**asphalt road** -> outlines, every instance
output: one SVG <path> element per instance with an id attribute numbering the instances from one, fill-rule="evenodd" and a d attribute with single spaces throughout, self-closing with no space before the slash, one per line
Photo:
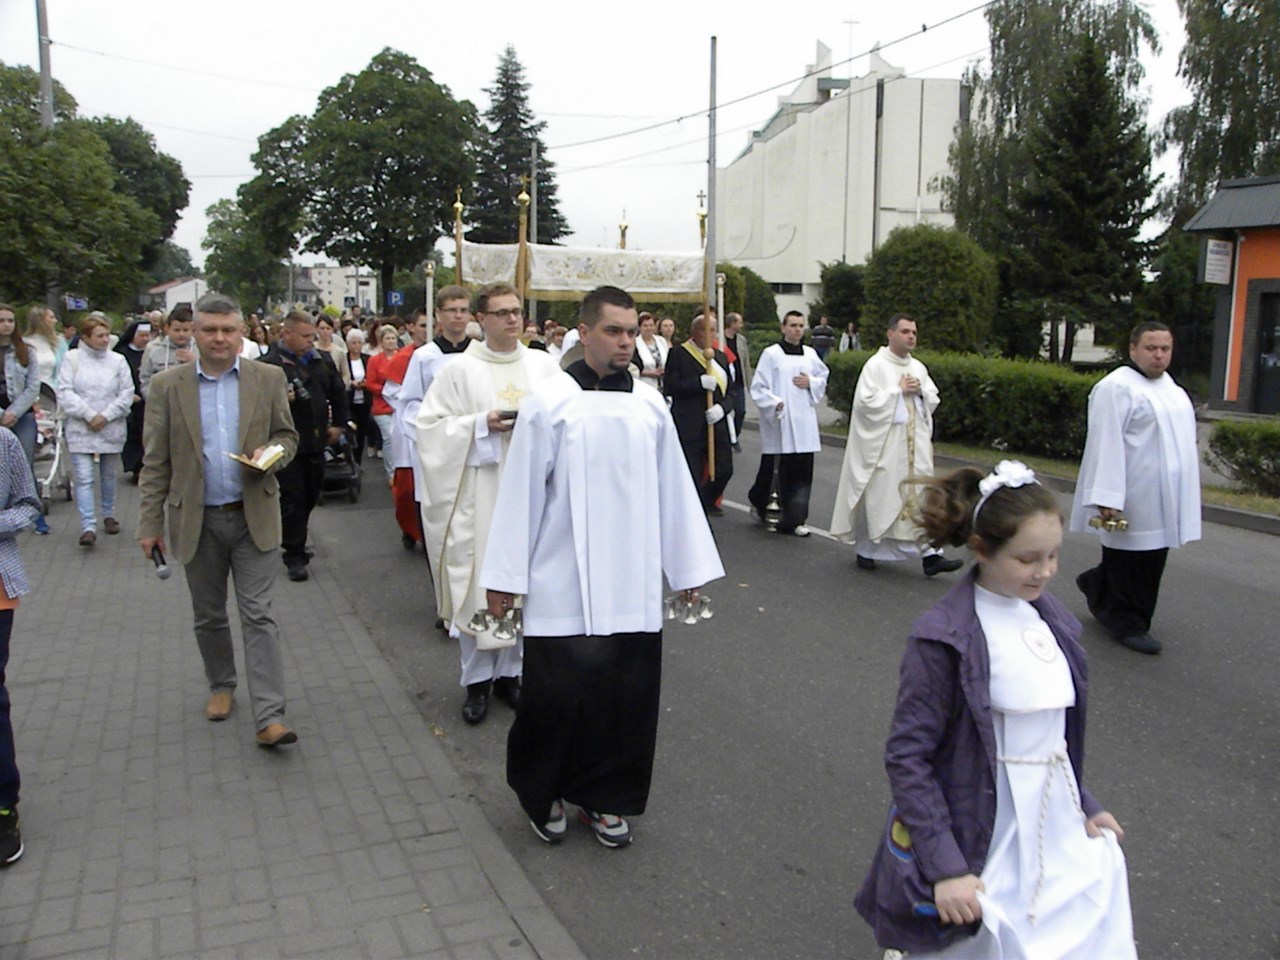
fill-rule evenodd
<path id="1" fill-rule="evenodd" d="M 862 958 L 880 955 L 851 903 L 881 830 L 889 795 L 881 758 L 896 689 L 897 663 L 910 622 L 947 590 L 957 574 L 926 581 L 914 563 L 857 571 L 850 548 L 816 535 L 805 540 L 769 534 L 737 508 L 713 523 L 729 576 L 707 588 L 717 611 L 713 621 L 667 630 L 659 753 L 649 811 L 635 822 L 632 848 L 608 852 L 575 823 L 565 844 L 550 849 L 535 838 L 504 780 L 505 737 L 512 714 L 496 700 L 484 726 L 463 725 L 456 647 L 431 628 L 435 613 L 422 552 L 403 551 L 376 460 L 360 503 L 326 502 L 312 520 L 318 559 L 336 566 L 354 605 L 508 847 L 588 955 L 594 958 Z M 1171 554 L 1155 631 L 1167 645 L 1159 658 L 1136 655 L 1107 640 L 1088 615 L 1072 580 L 1095 561 L 1098 547 L 1088 537 L 1068 535 L 1055 591 L 1083 621 L 1091 668 L 1087 784 L 1124 825 L 1138 947 L 1144 958 L 1274 958 L 1280 955 L 1280 872 L 1276 812 L 1280 803 L 1280 698 L 1277 694 L 1280 539 L 1210 524 L 1202 542 Z M 818 456 L 811 523 L 828 527 L 842 451 L 827 449 Z M 755 433 L 748 433 L 727 497 L 741 505 L 758 463 Z"/>

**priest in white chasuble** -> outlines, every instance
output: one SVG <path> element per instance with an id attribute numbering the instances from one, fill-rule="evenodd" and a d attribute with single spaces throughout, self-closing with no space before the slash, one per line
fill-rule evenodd
<path id="1" fill-rule="evenodd" d="M 808 536 L 807 521 L 815 455 L 821 448 L 817 409 L 825 395 L 829 370 L 813 349 L 802 344 L 807 324 L 803 314 L 790 310 L 783 318 L 781 340 L 767 347 L 759 356 L 750 387 L 751 398 L 757 407 L 762 454 L 760 466 L 755 482 L 748 493 L 748 499 L 760 519 L 764 519 L 776 471 L 782 512 L 777 528 L 779 533 Z"/>
<path id="2" fill-rule="evenodd" d="M 538 380 L 563 376 L 557 364 L 543 352 L 529 350 L 518 340 L 524 328 L 520 295 L 508 284 L 491 284 L 478 294 L 476 312 L 486 339 L 473 344 L 436 375 L 416 414 L 417 448 L 422 470 L 422 515 L 427 550 L 432 569 L 438 614 L 460 642 L 461 683 L 468 691 L 461 715 L 468 724 L 481 723 L 487 714 L 491 692 L 515 707 L 519 703 L 522 654 L 521 643 L 503 645 L 490 629 L 476 632 L 470 624 L 475 613 L 487 604 L 476 577 L 490 533 L 493 506 L 516 419 L 522 403 Z"/>
<path id="3" fill-rule="evenodd" d="M 638 317 L 631 296 L 616 287 L 601 287 L 585 297 L 580 313 L 583 359 L 570 365 L 561 378 L 541 381 L 522 405 L 493 513 L 493 529 L 479 580 L 488 592 L 490 613 L 501 614 L 523 595 L 524 673 L 521 705 L 508 738 L 507 778 L 539 837 L 557 843 L 566 829 L 565 802 L 580 806 L 579 817 L 605 847 L 625 846 L 632 839 L 627 817 L 643 813 L 649 793 L 659 711 L 664 585 L 693 599 L 702 585 L 725 574 L 666 403 L 657 392 L 635 384 L 627 370 L 634 352 Z"/>
<path id="4" fill-rule="evenodd" d="M 963 562 L 945 558 L 938 549 L 920 546 L 921 531 L 914 516 L 917 488 L 911 481 L 923 481 L 933 476 L 933 414 L 940 402 L 939 393 L 924 364 L 912 356 L 918 337 L 916 321 L 902 313 L 890 319 L 886 332 L 887 343 L 865 363 L 856 386 L 848 438 L 830 532 L 855 543 L 859 569 L 874 570 L 879 561 L 897 561 L 920 557 L 926 577 L 959 569 Z"/>
<path id="5" fill-rule="evenodd" d="M 1138 324 L 1130 335 L 1130 364 L 1113 371 L 1095 385 L 1089 396 L 1087 439 L 1074 497 L 1070 530 L 1099 533 L 1102 545 L 1102 562 L 1076 578 L 1093 615 L 1116 641 L 1139 653 L 1158 654 L 1163 644 L 1149 633 L 1168 551 L 1201 537 L 1201 503 L 1195 415 L 1190 398 L 1167 371 L 1173 352 L 1173 335 L 1165 324 L 1150 321 Z M 1125 528 L 1112 530 L 1089 526 L 1095 516 L 1103 521 L 1124 520 Z"/>

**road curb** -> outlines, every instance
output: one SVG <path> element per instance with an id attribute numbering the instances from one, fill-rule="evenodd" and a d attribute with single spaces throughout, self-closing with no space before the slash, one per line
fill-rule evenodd
<path id="1" fill-rule="evenodd" d="M 1203 504 L 1202 515 L 1204 521 L 1274 536 L 1280 536 L 1280 517 L 1217 505 Z M 1072 479 L 1039 473 L 1039 477 L 1045 485 L 1065 494 L 1074 494 L 1076 484 Z M 976 461 L 937 454 L 935 462 L 944 463 L 953 468 L 964 466 L 990 467 L 990 463 L 980 463 Z M 822 446 L 843 449 L 847 446 L 847 438 L 839 435 L 820 433 Z M 748 419 L 743 426 L 758 431 L 758 423 Z M 998 455 L 993 451 L 993 459 Z"/>

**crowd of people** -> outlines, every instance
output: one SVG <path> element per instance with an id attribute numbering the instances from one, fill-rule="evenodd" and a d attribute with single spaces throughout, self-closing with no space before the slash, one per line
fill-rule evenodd
<path id="1" fill-rule="evenodd" d="M 833 327 L 806 345 L 806 317 L 792 310 L 753 363 L 740 315 L 696 314 L 682 343 L 667 319 L 640 312 L 627 292 L 606 286 L 587 294 L 573 330 L 529 322 L 518 289 L 494 283 L 476 293 L 450 285 L 406 322 L 292 312 L 271 328 L 221 294 L 131 324 L 113 346 L 107 319 L 91 315 L 68 337 L 49 310 L 34 309 L 20 338 L 13 309 L 0 303 L 0 453 L 0 580 L 0 791 L 0 862 L 19 859 L 18 779 L 2 679 L 14 606 L 26 587 L 13 535 L 41 519 L 33 481 L 34 409 L 47 382 L 63 419 L 84 546 L 121 528 L 113 513 L 119 466 L 140 483 L 139 548 L 150 559 L 169 551 L 185 569 L 209 694 L 204 714 L 217 723 L 233 713 L 237 676 L 225 600 L 233 577 L 257 743 L 273 750 L 298 740 L 286 721 L 284 664 L 270 596 L 281 559 L 291 580 L 307 580 L 309 515 L 318 500 L 325 449 L 345 441 L 383 461 L 403 545 L 425 548 L 434 587 L 437 626 L 458 642 L 462 720 L 484 723 L 494 696 L 516 710 L 507 745 L 507 779 L 538 838 L 555 845 L 566 833 L 570 805 L 604 847 L 626 847 L 647 804 L 655 753 L 664 615 L 672 603 L 700 610 L 702 585 L 725 575 L 712 529 L 745 427 L 746 397 L 755 404 L 762 456 L 748 499 L 754 514 L 781 534 L 805 537 Z M 931 957 L 1134 956 L 1121 827 L 1081 783 L 1086 687 L 1080 623 L 1045 589 L 1056 572 L 1065 521 L 1054 497 L 1022 463 L 934 476 L 933 413 L 945 399 L 916 357 L 917 321 L 897 314 L 858 377 L 831 533 L 853 542 L 857 569 L 916 557 L 929 577 L 961 568 L 944 547 L 968 548 L 973 568 L 911 628 L 885 761 L 894 802 L 857 906 L 883 946 Z M 1161 651 L 1150 631 L 1167 551 L 1200 537 L 1194 418 L 1186 395 L 1167 374 L 1173 335 L 1160 323 L 1134 329 L 1129 364 L 1102 380 L 1090 396 L 1088 441 L 1069 525 L 1102 535 L 1102 563 L 1077 578 L 1091 612 L 1118 643 L 1146 655 Z M 586 521 L 604 511 L 613 519 L 607 531 Z M 852 327 L 839 348 L 857 349 Z"/>

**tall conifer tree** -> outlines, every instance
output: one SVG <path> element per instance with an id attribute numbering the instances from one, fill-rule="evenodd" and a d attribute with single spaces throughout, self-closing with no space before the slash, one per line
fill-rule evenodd
<path id="1" fill-rule="evenodd" d="M 1125 90 L 1123 80 L 1109 67 L 1106 52 L 1088 33 L 1077 40 L 1071 62 L 1027 136 L 1029 177 L 1015 190 L 1010 215 L 1014 285 L 1022 296 L 1041 303 L 1045 320 L 1067 320 L 1067 345 L 1077 323 L 1093 323 L 1111 340 L 1131 323 L 1130 301 L 1141 288 L 1148 245 L 1139 240 L 1139 232 L 1152 211 L 1151 147 L 1140 109 Z M 1050 338 L 1050 360 L 1059 360 L 1056 339 Z M 1069 348 L 1061 359 L 1070 360 Z"/>
<path id="2" fill-rule="evenodd" d="M 530 174 L 531 148 L 536 143 L 538 148 L 538 242 L 553 242 L 569 232 L 568 224 L 559 209 L 553 163 L 547 159 L 541 135 L 546 123 L 535 120 L 528 99 L 529 84 L 513 47 L 508 45 L 500 59 L 495 84 L 484 91 L 491 97 L 491 105 L 484 115 L 486 134 L 477 140 L 477 171 L 475 197 L 468 202 L 471 225 L 467 235 L 471 241 L 489 243 L 509 243 L 517 240 L 519 213 L 516 198 L 521 188 L 521 177 Z"/>

